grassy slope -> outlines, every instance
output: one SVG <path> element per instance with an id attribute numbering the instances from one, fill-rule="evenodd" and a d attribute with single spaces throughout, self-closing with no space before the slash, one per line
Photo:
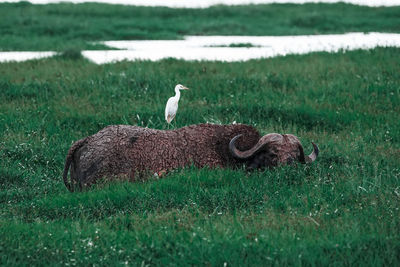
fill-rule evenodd
<path id="1" fill-rule="evenodd" d="M 0 179 L 0 263 L 5 264 L 122 264 L 126 263 L 181 264 L 241 265 L 288 264 L 317 264 L 398 265 L 400 261 L 400 213 L 399 208 L 400 180 L 400 121 L 400 50 L 390 48 L 334 54 L 320 53 L 238 63 L 188 62 L 169 60 L 158 62 L 127 62 L 98 66 L 85 61 L 57 58 L 21 63 L 0 64 Z M 210 121 L 228 123 L 234 121 L 253 124 L 262 132 L 291 132 L 300 137 L 307 151 L 311 150 L 310 140 L 317 141 L 322 152 L 317 162 L 309 166 L 283 167 L 247 175 L 243 170 L 213 170 L 190 168 L 176 171 L 161 180 L 132 184 L 112 184 L 86 192 L 70 194 L 62 184 L 61 175 L 65 155 L 72 141 L 93 133 L 110 124 L 125 123 L 160 128 L 166 127 L 162 117 L 165 100 L 174 93 L 172 87 L 177 81 L 193 89 L 183 93 L 177 118 L 178 126 Z"/>
<path id="2" fill-rule="evenodd" d="M 32 5 L 28 3 L 9 4 L 3 3 L 0 6 L 0 50 L 55 50 L 78 49 L 103 49 L 102 45 L 90 44 L 91 41 L 130 39 L 178 39 L 185 35 L 289 35 L 335 33 L 352 32 L 359 31 L 400 32 L 400 7 L 375 8 L 356 6 L 344 4 L 266 5 L 242 6 L 230 7 L 218 6 L 206 9 L 176 9 L 124 6 L 100 4 L 64 4 Z"/>

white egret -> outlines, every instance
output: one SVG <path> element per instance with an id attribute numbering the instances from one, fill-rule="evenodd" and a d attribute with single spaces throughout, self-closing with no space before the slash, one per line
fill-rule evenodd
<path id="1" fill-rule="evenodd" d="M 174 118 L 178 109 L 178 104 L 180 97 L 180 90 L 186 90 L 190 89 L 180 84 L 177 84 L 175 88 L 175 96 L 169 98 L 166 105 L 165 112 L 165 118 L 168 124 L 172 123 L 171 122 Z"/>

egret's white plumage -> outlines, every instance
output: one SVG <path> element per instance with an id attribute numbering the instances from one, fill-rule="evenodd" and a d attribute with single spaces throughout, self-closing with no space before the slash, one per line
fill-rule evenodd
<path id="1" fill-rule="evenodd" d="M 171 123 L 171 122 L 174 118 L 178 109 L 178 104 L 180 97 L 180 90 L 188 90 L 188 88 L 180 84 L 177 84 L 175 88 L 175 96 L 169 98 L 166 105 L 165 112 L 165 118 L 167 122 L 167 123 Z"/>

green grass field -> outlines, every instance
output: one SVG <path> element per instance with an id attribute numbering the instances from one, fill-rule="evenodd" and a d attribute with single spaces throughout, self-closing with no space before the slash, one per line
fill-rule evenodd
<path id="1" fill-rule="evenodd" d="M 204 264 L 219 265 L 304 264 L 397 265 L 400 260 L 400 222 L 399 218 L 400 182 L 400 122 L 400 49 L 376 49 L 335 54 L 322 53 L 236 63 L 190 62 L 167 60 L 156 63 L 144 62 L 127 62 L 98 66 L 83 60 L 72 60 L 60 58 L 0 65 L 1 103 L 0 118 L 1 147 L 0 158 L 1 200 L 0 240 L 1 260 L 3 264 L 113 264 Z M 161 180 L 141 183 L 120 183 L 107 185 L 80 193 L 68 193 L 62 182 L 61 175 L 65 156 L 72 141 L 94 133 L 108 124 L 130 124 L 166 129 L 163 117 L 164 102 L 173 92 L 173 87 L 178 81 L 193 89 L 183 94 L 177 118 L 177 126 L 206 122 L 230 123 L 234 121 L 255 125 L 262 133 L 284 132 L 297 134 L 310 152 L 310 140 L 318 141 L 321 151 L 321 157 L 311 166 L 285 167 L 247 174 L 242 170 L 213 170 L 190 168 L 173 172 Z"/>
<path id="2" fill-rule="evenodd" d="M 0 264 L 9 266 L 102 265 L 172 265 L 251 266 L 270 265 L 329 265 L 398 266 L 400 260 L 400 48 L 378 48 L 372 50 L 282 57 L 238 63 L 204 62 L 188 62 L 170 59 L 157 62 L 125 62 L 103 65 L 96 65 L 82 58 L 68 55 L 20 63 L 0 63 Z M 272 132 L 291 133 L 299 136 L 307 152 L 311 151 L 311 141 L 317 142 L 321 151 L 320 157 L 311 165 L 287 166 L 248 174 L 242 169 L 199 169 L 192 167 L 173 171 L 162 179 L 135 183 L 113 183 L 97 186 L 85 192 L 69 193 L 62 182 L 64 159 L 72 142 L 96 132 L 109 124 L 127 124 L 167 129 L 163 116 L 165 103 L 178 82 L 188 86 L 192 90 L 183 92 L 176 120 L 177 127 L 205 122 L 222 123 L 240 122 L 253 125 L 263 134 Z M 61 42 L 65 36 L 61 33 L 35 46 L 24 41 L 17 46 L 7 46 L 3 38 L 0 43 L 3 49 L 64 47 Z M 35 6 L 24 4 L 22 10 L 44 11 L 61 15 L 78 6 L 71 5 Z M 397 8 L 376 9 L 376 19 L 384 12 L 381 25 L 390 25 L 394 32 L 397 27 L 389 22 L 400 18 L 390 13 Z M 368 15 L 369 8 L 332 4 L 333 9 L 347 8 Z M 178 13 L 183 10 L 142 8 L 143 12 Z M 230 8 L 216 7 L 202 12 L 230 13 Z M 125 16 L 122 7 L 110 6 L 110 11 Z M 292 5 L 271 5 L 294 13 Z M 238 7 L 233 10 L 256 11 L 256 7 Z M 0 10 L 12 9 L 15 5 L 2 3 Z M 18 26 L 10 27 L 11 36 L 17 36 Z M 77 47 L 84 47 L 84 40 L 76 36 Z M 268 33 L 269 29 L 264 28 L 251 34 Z M 321 32 L 319 28 L 309 28 L 308 33 Z M 275 33 L 288 34 L 288 27 Z M 82 15 L 91 5 L 82 5 Z M 229 33 L 218 29 L 207 33 Z M 362 18 L 353 25 L 364 26 Z M 167 36 L 162 30 L 155 38 Z M 315 10 L 325 5 L 309 5 Z M 137 9 L 126 7 L 128 14 Z M 119 38 L 116 34 L 103 38 Z M 232 29 L 232 34 L 241 34 Z M 338 27 L 338 32 L 346 29 Z"/>
<path id="3" fill-rule="evenodd" d="M 179 39 L 186 35 L 293 35 L 356 32 L 400 32 L 400 6 L 375 8 L 349 5 L 345 4 L 313 4 L 299 5 L 287 4 L 238 6 L 232 7 L 217 6 L 206 9 L 178 9 L 124 6 L 88 3 L 84 4 L 63 4 L 33 5 L 25 2 L 21 3 L 0 3 L 0 51 L 15 50 L 54 50 L 61 51 L 73 49 L 104 49 L 103 45 L 92 43 L 96 41 L 144 39 Z"/>

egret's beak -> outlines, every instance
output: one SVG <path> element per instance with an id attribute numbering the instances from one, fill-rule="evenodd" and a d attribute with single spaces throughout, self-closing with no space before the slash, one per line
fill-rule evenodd
<path id="1" fill-rule="evenodd" d="M 183 87 L 184 90 L 188 90 L 190 89 L 184 86 Z"/>

